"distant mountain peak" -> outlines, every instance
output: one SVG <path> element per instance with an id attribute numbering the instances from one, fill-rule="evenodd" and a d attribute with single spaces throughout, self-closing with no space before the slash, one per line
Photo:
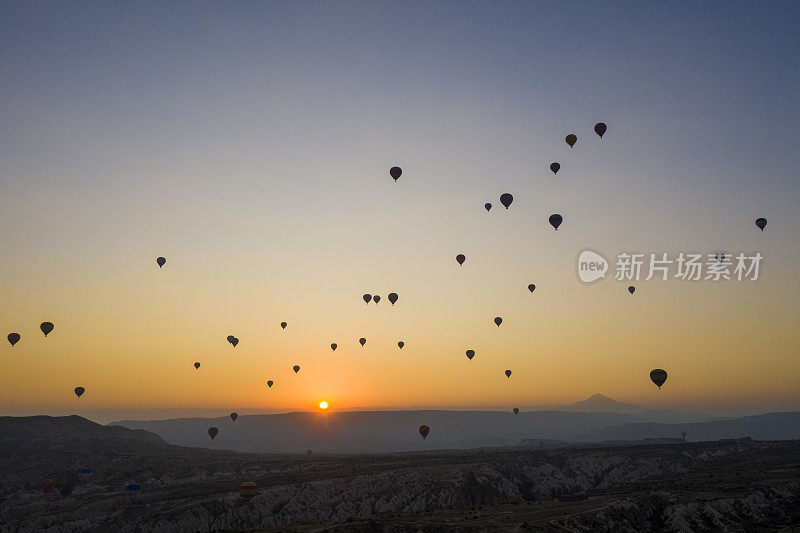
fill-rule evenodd
<path id="1" fill-rule="evenodd" d="M 588 412 L 604 412 L 627 413 L 638 412 L 644 410 L 636 405 L 627 403 L 619 402 L 607 396 L 598 393 L 591 396 L 588 399 L 574 403 L 568 406 L 568 410 L 574 410 Z"/>

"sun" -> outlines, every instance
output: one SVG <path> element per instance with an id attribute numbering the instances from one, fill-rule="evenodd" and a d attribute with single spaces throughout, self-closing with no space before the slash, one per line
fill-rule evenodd
<path id="1" fill-rule="evenodd" d="M 319 405 L 319 408 L 323 410 L 326 410 L 328 407 L 328 402 L 326 401 L 321 401 Z"/>

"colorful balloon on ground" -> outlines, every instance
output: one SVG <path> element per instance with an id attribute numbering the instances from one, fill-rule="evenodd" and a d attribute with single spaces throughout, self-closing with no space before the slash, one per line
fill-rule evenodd
<path id="1" fill-rule="evenodd" d="M 391 292 L 393 293 L 389 293 L 387 297 L 391 304 L 393 305 L 398 301 L 398 297 L 399 298 L 397 293 Z"/>
<path id="2" fill-rule="evenodd" d="M 658 387 L 660 389 L 667 379 L 667 372 L 662 369 L 655 369 L 650 372 L 650 378 Z"/>
<path id="3" fill-rule="evenodd" d="M 336 343 L 332 343 L 330 346 L 333 352 L 334 351 L 337 349 L 338 345 Z"/>
<path id="4" fill-rule="evenodd" d="M 491 211 L 492 205 L 491 203 L 485 203 L 484 206 L 487 212 Z"/>
<path id="5" fill-rule="evenodd" d="M 284 329 L 288 326 L 287 322 L 281 322 L 280 325 L 281 328 Z"/>
<path id="6" fill-rule="evenodd" d="M 207 432 L 208 432 L 208 434 L 212 440 L 216 437 L 219 431 L 218 432 L 218 428 L 214 427 L 210 427 Z"/>
<path id="7" fill-rule="evenodd" d="M 562 215 L 558 214 L 552 214 L 549 218 L 549 223 L 553 226 L 555 230 L 557 230 L 563 221 Z"/>
<path id="8" fill-rule="evenodd" d="M 513 195 L 509 193 L 505 193 L 500 196 L 500 201 L 503 206 L 504 206 L 507 210 L 513 201 Z"/>
<path id="9" fill-rule="evenodd" d="M 166 259 L 163 257 L 158 257 L 156 261 L 159 267 L 159 268 L 163 267 L 166 262 Z"/>
<path id="10" fill-rule="evenodd" d="M 536 287 L 535 284 L 529 284 L 528 286 L 528 290 L 532 293 L 533 293 Z"/>
<path id="11" fill-rule="evenodd" d="M 560 164 L 556 162 L 552 162 L 550 166 L 550 170 L 554 173 L 555 176 L 560 169 Z"/>
<path id="12" fill-rule="evenodd" d="M 456 257 L 456 261 L 457 261 L 459 265 L 463 265 L 464 261 L 465 263 L 466 258 L 464 254 L 458 254 Z"/>
<path id="13" fill-rule="evenodd" d="M 40 328 L 43 333 L 45 337 L 50 333 L 52 332 L 54 328 L 54 324 L 50 322 L 44 322 L 40 324 Z"/>
<path id="14" fill-rule="evenodd" d="M 366 338 L 363 338 L 363 337 L 359 339 L 359 342 L 362 347 L 364 346 L 366 342 Z"/>
<path id="15" fill-rule="evenodd" d="M 195 362 L 194 365 L 194 366 L 198 370 L 201 365 L 199 362 Z"/>
<path id="16" fill-rule="evenodd" d="M 419 432 L 423 439 L 426 439 L 430 431 L 430 428 L 426 425 L 421 425 L 419 428 Z"/>
<path id="17" fill-rule="evenodd" d="M 252 499 L 258 492 L 257 485 L 253 482 L 246 482 L 241 485 L 240 490 L 240 495 L 244 500 L 248 501 Z"/>
<path id="18" fill-rule="evenodd" d="M 12 347 L 17 343 L 19 342 L 21 338 L 20 334 L 16 333 L 9 333 L 7 337 L 8 342 L 10 343 Z"/>
<path id="19" fill-rule="evenodd" d="M 634 286 L 629 286 L 627 289 L 630 294 L 634 294 L 635 290 L 636 290 Z"/>
<path id="20" fill-rule="evenodd" d="M 510 378 L 510 376 L 512 373 L 512 371 L 507 369 L 506 371 L 505 369 L 505 374 L 507 378 Z"/>
<path id="21" fill-rule="evenodd" d="M 373 298 L 374 303 L 378 304 L 381 298 L 379 295 L 374 295 Z"/>
<path id="22" fill-rule="evenodd" d="M 300 366 L 298 365 L 294 365 L 293 367 L 293 371 L 296 373 L 298 373 L 300 369 Z"/>
<path id="23" fill-rule="evenodd" d="M 404 347 L 404 343 L 403 341 L 399 341 L 397 344 L 400 350 L 401 349 Z"/>
<path id="24" fill-rule="evenodd" d="M 42 492 L 46 495 L 51 489 L 55 487 L 55 483 L 53 479 L 48 478 L 43 480 L 40 484 L 40 488 Z"/>
<path id="25" fill-rule="evenodd" d="M 466 350 L 466 355 L 469 360 L 472 360 L 475 355 L 475 351 L 471 349 L 467 349 L 469 350 Z"/>
<path id="26" fill-rule="evenodd" d="M 273 386 L 274 382 L 272 380 L 268 380 L 267 383 L 267 385 L 270 389 Z"/>
<path id="27" fill-rule="evenodd" d="M 498 316 L 494 318 L 494 323 L 499 327 L 502 323 L 502 318 Z"/>
<path id="28" fill-rule="evenodd" d="M 85 392 L 85 388 L 79 386 L 74 389 L 74 393 L 75 393 L 77 397 L 81 397 L 84 393 Z"/>
<path id="29" fill-rule="evenodd" d="M 601 139 L 607 130 L 607 127 L 605 123 L 601 122 L 599 122 L 594 126 L 594 130 L 597 135 L 598 135 Z"/>
<path id="30" fill-rule="evenodd" d="M 394 181 L 397 181 L 402 174 L 402 169 L 399 167 L 395 166 L 390 168 L 389 172 Z"/>
<path id="31" fill-rule="evenodd" d="M 513 408 L 513 411 L 516 416 L 519 412 L 519 408 L 515 408 L 517 407 Z"/>
<path id="32" fill-rule="evenodd" d="M 756 219 L 755 224 L 761 231 L 763 231 L 767 224 L 767 220 L 765 218 L 761 217 Z"/>
<path id="33" fill-rule="evenodd" d="M 577 136 L 574 134 L 568 134 L 565 138 L 565 141 L 572 149 L 577 141 Z"/>
<path id="34" fill-rule="evenodd" d="M 362 298 L 365 302 L 367 304 L 371 301 L 372 297 L 370 294 L 364 294 L 362 297 Z"/>
<path id="35" fill-rule="evenodd" d="M 235 422 L 239 415 L 235 412 L 233 412 L 230 414 L 230 418 Z"/>

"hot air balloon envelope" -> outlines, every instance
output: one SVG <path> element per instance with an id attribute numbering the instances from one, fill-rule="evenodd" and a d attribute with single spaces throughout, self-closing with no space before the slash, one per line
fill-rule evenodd
<path id="1" fill-rule="evenodd" d="M 393 293 L 389 293 L 387 297 L 391 304 L 393 305 L 398 301 L 398 297 L 397 293 L 391 292 Z"/>
<path id="2" fill-rule="evenodd" d="M 362 347 L 365 345 L 366 341 L 366 339 L 365 338 L 361 338 L 360 337 L 359 342 Z"/>
<path id="3" fill-rule="evenodd" d="M 166 263 L 166 259 L 163 257 L 158 257 L 156 261 L 160 269 Z"/>
<path id="4" fill-rule="evenodd" d="M 636 290 L 634 286 L 629 286 L 628 289 L 627 289 L 630 294 L 633 294 L 635 291 Z"/>
<path id="5" fill-rule="evenodd" d="M 332 343 L 330 346 L 333 352 L 334 351 L 335 351 L 338 346 L 336 343 Z"/>
<path id="6" fill-rule="evenodd" d="M 555 174 L 560 170 L 560 164 L 556 162 L 552 162 L 550 166 L 550 170 Z"/>
<path id="7" fill-rule="evenodd" d="M 764 217 L 756 219 L 755 223 L 758 228 L 762 231 L 763 231 L 767 224 L 767 220 Z"/>
<path id="8" fill-rule="evenodd" d="M 364 294 L 362 297 L 362 298 L 367 304 L 371 301 L 372 297 L 370 294 Z"/>
<path id="9" fill-rule="evenodd" d="M 235 422 L 238 417 L 238 413 L 234 412 L 233 411 L 230 415 L 230 418 Z"/>
<path id="10" fill-rule="evenodd" d="M 20 341 L 21 337 L 18 333 L 9 333 L 7 337 L 8 342 L 10 343 L 12 347 L 18 342 Z"/>
<path id="11" fill-rule="evenodd" d="M 594 126 L 594 130 L 598 136 L 602 138 L 605 133 L 607 129 L 606 123 L 600 122 Z"/>
<path id="12" fill-rule="evenodd" d="M 212 440 L 217 436 L 218 432 L 218 428 L 214 427 L 210 427 L 207 432 L 208 432 L 208 434 Z"/>
<path id="13" fill-rule="evenodd" d="M 54 328 L 54 324 L 50 322 L 45 322 L 41 323 L 40 328 L 44 335 L 46 336 L 51 332 L 52 332 Z"/>
<path id="14" fill-rule="evenodd" d="M 500 196 L 500 201 L 503 206 L 504 206 L 507 210 L 513 201 L 513 195 L 509 193 L 505 193 Z"/>
<path id="15" fill-rule="evenodd" d="M 246 482 L 241 485 L 240 490 L 240 496 L 244 499 L 249 501 L 251 499 L 258 493 L 257 485 L 253 482 Z"/>
<path id="16" fill-rule="evenodd" d="M 84 387 L 76 387 L 74 390 L 75 394 L 79 397 L 80 397 L 84 394 L 85 390 Z"/>
<path id="17" fill-rule="evenodd" d="M 494 322 L 498 327 L 500 326 L 502 322 L 502 318 L 498 316 L 494 318 Z"/>
<path id="18" fill-rule="evenodd" d="M 296 373 L 298 373 L 300 369 L 300 367 L 299 365 L 295 365 L 294 367 L 293 365 L 293 371 Z"/>
<path id="19" fill-rule="evenodd" d="M 475 355 L 475 351 L 471 349 L 467 350 L 466 351 L 466 355 L 469 360 L 473 360 L 472 359 Z"/>
<path id="20" fill-rule="evenodd" d="M 552 214 L 549 218 L 549 223 L 557 230 L 561 224 L 563 220 L 562 216 L 559 214 Z"/>
<path id="21" fill-rule="evenodd" d="M 507 378 L 510 378 L 511 373 L 512 374 L 511 370 L 505 370 L 505 374 Z"/>
<path id="22" fill-rule="evenodd" d="M 425 440 L 428 435 L 431 429 L 426 425 L 421 425 L 419 428 L 419 432 L 423 438 Z"/>
<path id="23" fill-rule="evenodd" d="M 519 413 L 519 408 L 515 408 L 517 407 L 513 408 L 513 411 L 515 415 Z"/>
<path id="24" fill-rule="evenodd" d="M 402 349 L 404 346 L 404 342 L 402 341 L 400 341 L 397 343 L 399 348 Z"/>
<path id="25" fill-rule="evenodd" d="M 391 167 L 389 172 L 391 177 L 392 177 L 396 182 L 402 174 L 402 170 L 400 167 L 394 166 L 395 167 Z"/>
<path id="26" fill-rule="evenodd" d="M 650 379 L 658 386 L 659 390 L 667 379 L 667 372 L 662 369 L 655 369 L 650 372 Z"/>
<path id="27" fill-rule="evenodd" d="M 573 147 L 577 141 L 577 136 L 574 134 L 568 134 L 565 138 L 565 142 L 571 147 Z"/>
<path id="28" fill-rule="evenodd" d="M 488 213 L 491 209 L 492 207 L 492 204 L 490 203 L 485 203 L 484 207 Z"/>

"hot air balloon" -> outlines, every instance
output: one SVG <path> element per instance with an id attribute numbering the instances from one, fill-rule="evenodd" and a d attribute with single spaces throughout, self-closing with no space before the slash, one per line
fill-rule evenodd
<path id="1" fill-rule="evenodd" d="M 372 297 L 370 294 L 364 294 L 362 297 L 362 298 L 365 302 L 367 304 L 371 301 Z"/>
<path id="2" fill-rule="evenodd" d="M 663 385 L 667 378 L 667 372 L 662 369 L 655 369 L 650 372 L 650 378 L 658 387 L 660 389 L 662 385 Z"/>
<path id="3" fill-rule="evenodd" d="M 257 486 L 253 481 L 249 481 L 242 484 L 240 488 L 240 497 L 247 501 L 251 500 L 258 492 Z"/>
<path id="4" fill-rule="evenodd" d="M 284 329 L 286 328 L 288 324 L 285 322 L 281 322 L 280 325 L 281 328 Z"/>
<path id="5" fill-rule="evenodd" d="M 519 408 L 515 407 L 514 409 L 513 407 L 513 411 L 516 416 L 519 412 Z"/>
<path id="6" fill-rule="evenodd" d="M 426 425 L 421 425 L 419 428 L 419 432 L 423 439 L 426 439 L 430 431 L 430 428 Z"/>
<path id="7" fill-rule="evenodd" d="M 627 289 L 630 294 L 633 294 L 635 291 L 636 290 L 634 286 L 629 286 L 628 289 Z"/>
<path id="8" fill-rule="evenodd" d="M 270 389 L 273 386 L 274 382 L 272 380 L 268 380 L 267 383 L 267 385 Z"/>
<path id="9" fill-rule="evenodd" d="M 207 432 L 208 432 L 208 434 L 212 440 L 216 437 L 219 431 L 218 432 L 218 428 L 214 427 L 210 427 Z"/>
<path id="10" fill-rule="evenodd" d="M 201 365 L 199 362 L 195 362 L 194 365 L 194 366 L 198 370 Z"/>
<path id="11" fill-rule="evenodd" d="M 85 392 L 85 388 L 79 386 L 74 389 L 74 393 L 75 393 L 77 397 L 81 397 L 84 393 Z"/>
<path id="12" fill-rule="evenodd" d="M 238 345 L 239 341 L 239 339 L 238 338 L 234 338 L 231 342 L 231 343 L 234 348 Z"/>
<path id="13" fill-rule="evenodd" d="M 40 488 L 42 492 L 46 495 L 51 489 L 55 487 L 55 481 L 49 478 L 43 480 L 40 484 Z"/>
<path id="14" fill-rule="evenodd" d="M 140 485 L 136 483 L 131 483 L 126 486 L 126 494 L 129 499 L 133 499 L 140 493 L 141 489 Z"/>
<path id="15" fill-rule="evenodd" d="M 398 297 L 397 293 L 391 292 L 393 293 L 389 293 L 387 297 L 391 304 L 393 305 L 398 301 Z"/>
<path id="16" fill-rule="evenodd" d="M 594 130 L 597 135 L 601 138 L 602 138 L 605 133 L 607 129 L 606 123 L 600 122 L 594 126 Z"/>
<path id="17" fill-rule="evenodd" d="M 507 210 L 513 201 L 513 195 L 509 193 L 505 193 L 500 196 L 500 201 L 503 206 L 504 206 Z"/>
<path id="18" fill-rule="evenodd" d="M 572 149 L 577 141 L 577 136 L 574 134 L 568 134 L 565 138 L 565 141 Z"/>
<path id="19" fill-rule="evenodd" d="M 90 477 L 93 473 L 93 471 L 89 468 L 80 468 L 79 471 L 80 476 L 85 479 Z"/>
<path id="20" fill-rule="evenodd" d="M 45 337 L 50 333 L 52 332 L 54 328 L 54 324 L 50 322 L 44 322 L 40 324 L 40 328 L 43 333 Z"/>
<path id="21" fill-rule="evenodd" d="M 402 174 L 402 169 L 399 167 L 395 166 L 389 169 L 391 170 L 389 171 L 390 175 L 394 180 L 395 181 L 397 181 Z"/>
<path id="22" fill-rule="evenodd" d="M 552 214 L 549 218 L 549 223 L 553 226 L 555 230 L 557 230 L 561 224 L 563 220 L 562 216 L 559 214 Z"/>
<path id="23" fill-rule="evenodd" d="M 293 367 L 293 371 L 296 373 L 298 373 L 300 369 L 300 366 L 298 365 L 294 365 Z"/>
<path id="24" fill-rule="evenodd" d="M 156 261 L 159 267 L 159 268 L 163 267 L 166 262 L 166 259 L 163 257 L 158 257 Z"/>
<path id="25" fill-rule="evenodd" d="M 366 338 L 363 338 L 363 337 L 359 339 L 359 342 L 362 347 L 364 346 L 366 342 Z"/>
<path id="26" fill-rule="evenodd" d="M 466 355 L 469 360 L 473 360 L 472 359 L 475 355 L 475 351 L 471 349 L 467 349 L 469 350 L 466 350 Z"/>
<path id="27" fill-rule="evenodd" d="M 506 371 L 505 369 L 505 374 L 507 378 L 510 378 L 510 376 L 512 373 L 512 371 L 507 369 Z"/>
<path id="28" fill-rule="evenodd" d="M 492 207 L 492 204 L 490 203 L 485 203 L 484 207 L 488 213 L 491 209 Z"/>
<path id="29" fill-rule="evenodd" d="M 755 224 L 761 231 L 763 231 L 767 224 L 767 222 L 766 218 L 761 217 L 756 219 Z"/>
<path id="30" fill-rule="evenodd" d="M 20 341 L 21 337 L 20 334 L 16 333 L 9 333 L 7 337 L 8 341 L 11 345 L 13 347 L 16 343 Z"/>
<path id="31" fill-rule="evenodd" d="M 498 316 L 494 318 L 494 322 L 498 327 L 500 326 L 502 322 L 502 318 Z"/>
<path id="32" fill-rule="evenodd" d="M 332 343 L 330 346 L 333 352 L 334 351 L 335 351 L 338 346 L 336 343 Z"/>
<path id="33" fill-rule="evenodd" d="M 403 341 L 399 341 L 397 344 L 400 350 L 401 349 L 404 347 L 404 343 Z"/>
<path id="34" fill-rule="evenodd" d="M 536 287 L 535 284 L 529 284 L 528 286 L 528 290 L 532 293 L 533 293 Z"/>
<path id="35" fill-rule="evenodd" d="M 558 162 L 554 162 L 550 164 L 550 169 L 554 174 L 555 176 L 560 169 L 560 165 Z"/>
<path id="36" fill-rule="evenodd" d="M 461 266 L 465 262 L 466 258 L 464 254 L 459 254 L 456 256 L 456 260 Z"/>
<path id="37" fill-rule="evenodd" d="M 235 422 L 239 415 L 235 412 L 233 412 L 230 414 L 230 418 L 231 418 L 233 422 Z"/>
<path id="38" fill-rule="evenodd" d="M 379 295 L 375 295 L 374 297 L 373 295 L 373 301 L 377 304 L 378 304 L 381 298 Z"/>

